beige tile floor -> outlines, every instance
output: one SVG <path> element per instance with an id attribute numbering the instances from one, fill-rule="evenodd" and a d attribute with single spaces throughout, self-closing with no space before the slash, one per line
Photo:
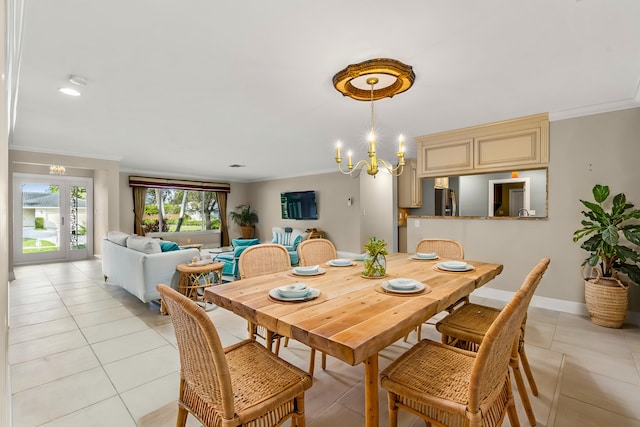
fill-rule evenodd
<path id="1" fill-rule="evenodd" d="M 10 285 L 10 314 L 9 355 L 13 427 L 50 426 L 175 426 L 179 357 L 169 317 L 160 315 L 157 305 L 144 304 L 118 287 L 104 284 L 99 260 L 17 267 L 16 278 Z M 538 308 L 530 308 L 526 339 L 526 348 L 540 392 L 532 401 L 539 426 L 640 426 L 640 327 L 630 325 L 618 330 L 594 326 L 587 318 Z M 363 405 L 363 366 L 352 367 L 329 357 L 326 372 L 317 367 L 313 386 L 305 395 L 307 425 L 311 427 L 364 426 Z M 246 321 L 221 308 L 212 308 L 208 313 L 213 320 L 225 346 L 246 337 Z M 293 342 L 281 352 L 281 357 L 306 370 L 309 353 L 305 346 Z M 384 367 L 416 341 L 413 333 L 407 343 L 400 341 L 380 353 L 380 367 Z M 415 417 L 401 410 L 399 424 L 404 427 L 425 425 Z M 380 392 L 381 426 L 387 425 L 386 395 Z M 425 324 L 422 335 L 435 340 L 440 338 L 433 327 Z M 501 302 L 479 299 L 475 302 L 500 306 Z M 519 408 L 520 424 L 527 426 L 525 413 Z M 189 416 L 188 426 L 199 426 L 194 418 Z"/>

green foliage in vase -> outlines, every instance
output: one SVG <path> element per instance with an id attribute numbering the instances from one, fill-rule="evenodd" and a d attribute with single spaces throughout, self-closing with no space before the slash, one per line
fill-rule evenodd
<path id="1" fill-rule="evenodd" d="M 373 237 L 363 246 L 367 252 L 367 256 L 364 261 L 364 266 L 363 275 L 369 277 L 384 276 L 386 273 L 386 261 L 385 257 L 388 253 L 386 245 L 388 244 L 383 240 L 378 240 L 374 237 Z"/>

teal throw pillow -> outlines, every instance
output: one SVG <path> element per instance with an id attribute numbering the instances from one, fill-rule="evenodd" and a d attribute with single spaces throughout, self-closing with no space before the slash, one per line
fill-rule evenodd
<path id="1" fill-rule="evenodd" d="M 166 241 L 160 241 L 160 247 L 162 252 L 168 252 L 173 251 L 180 250 L 179 246 L 176 242 Z"/>

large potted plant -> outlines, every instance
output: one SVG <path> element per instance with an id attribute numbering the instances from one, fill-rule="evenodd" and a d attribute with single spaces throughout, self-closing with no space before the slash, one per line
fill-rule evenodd
<path id="1" fill-rule="evenodd" d="M 258 217 L 257 212 L 248 205 L 240 205 L 235 208 L 235 210 L 230 212 L 229 216 L 231 220 L 241 227 L 242 233 L 242 238 L 247 239 L 251 238 L 255 225 L 258 221 Z"/>
<path id="2" fill-rule="evenodd" d="M 592 191 L 595 202 L 579 200 L 588 209 L 581 212 L 587 218 L 581 222 L 582 228 L 574 232 L 573 239 L 575 243 L 586 237 L 580 247 L 590 253 L 582 264 L 583 268 L 587 265 L 591 267 L 589 275 L 585 280 L 585 300 L 592 322 L 602 326 L 618 328 L 622 325 L 626 316 L 628 301 L 628 286 L 619 280 L 618 272 L 627 276 L 632 283 L 640 286 L 640 270 L 638 266 L 640 255 L 636 247 L 640 245 L 640 223 L 635 220 L 640 219 L 640 210 L 634 209 L 634 205 L 627 202 L 625 194 L 622 193 L 615 195 L 608 211 L 603 206 L 610 196 L 609 186 L 595 185 Z"/>

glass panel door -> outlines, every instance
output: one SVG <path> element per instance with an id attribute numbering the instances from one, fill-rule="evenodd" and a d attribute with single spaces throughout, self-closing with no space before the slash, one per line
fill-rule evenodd
<path id="1" fill-rule="evenodd" d="M 85 259 L 93 255 L 91 194 L 92 180 L 88 178 L 56 177 L 37 175 L 14 174 L 14 260 L 16 264 L 22 263 Z"/>

